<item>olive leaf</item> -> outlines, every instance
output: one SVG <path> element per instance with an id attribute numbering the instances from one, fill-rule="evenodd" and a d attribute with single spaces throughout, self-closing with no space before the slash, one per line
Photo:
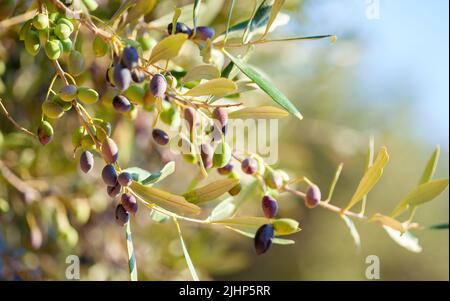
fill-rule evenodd
<path id="1" fill-rule="evenodd" d="M 287 235 L 295 233 L 301 230 L 298 226 L 298 222 L 294 220 L 286 218 L 278 219 L 269 219 L 262 217 L 236 217 L 232 218 L 212 221 L 209 223 L 214 224 L 223 225 L 246 232 L 255 233 L 262 225 L 271 223 L 274 227 L 275 233 L 277 235 Z"/>
<path id="2" fill-rule="evenodd" d="M 329 188 L 329 192 L 326 200 L 324 201 L 328 202 L 330 201 L 332 197 L 337 183 L 340 177 L 344 164 L 342 163 L 341 162 L 335 172 L 334 176 Z"/>
<path id="3" fill-rule="evenodd" d="M 198 20 L 198 16 L 200 11 L 201 0 L 196 0 L 194 1 L 193 14 L 193 18 L 194 32 L 195 32 L 197 25 Z"/>
<path id="4" fill-rule="evenodd" d="M 417 206 L 424 203 L 428 202 L 432 200 L 441 194 L 447 187 L 449 182 L 449 178 L 439 179 L 433 180 L 417 186 L 403 198 L 393 211 L 391 214 L 392 217 L 396 217 L 408 209 L 409 206 Z"/>
<path id="5" fill-rule="evenodd" d="M 300 113 L 287 97 L 280 91 L 266 80 L 255 70 L 243 62 L 243 61 L 224 50 L 224 52 L 234 63 L 242 72 L 252 80 L 266 93 L 277 103 L 289 112 L 301 120 L 303 117 Z"/>
<path id="6" fill-rule="evenodd" d="M 183 83 L 186 83 L 191 81 L 205 79 L 210 80 L 215 78 L 219 78 L 221 75 L 220 70 L 214 65 L 208 64 L 204 64 L 202 65 L 198 65 L 188 70 L 186 74 L 183 79 Z"/>
<path id="7" fill-rule="evenodd" d="M 258 107 L 249 107 L 238 110 L 232 112 L 227 116 L 231 119 L 241 118 L 242 119 L 248 118 L 263 119 L 271 119 L 288 117 L 289 113 L 279 108 L 271 106 L 262 106 Z"/>
<path id="8" fill-rule="evenodd" d="M 199 278 L 196 272 L 195 268 L 193 264 L 186 246 L 184 241 L 178 221 L 174 218 L 174 223 L 176 224 L 177 230 L 185 259 L 189 270 L 194 281 L 199 281 Z"/>
<path id="9" fill-rule="evenodd" d="M 191 89 L 183 95 L 188 96 L 198 96 L 219 95 L 224 95 L 235 91 L 237 88 L 236 84 L 232 81 L 226 78 L 216 78 L 200 84 L 197 86 Z"/>
<path id="10" fill-rule="evenodd" d="M 150 212 L 150 218 L 156 222 L 161 223 L 166 222 L 169 217 L 169 216 L 163 213 L 157 211 L 153 209 L 151 209 Z"/>
<path id="11" fill-rule="evenodd" d="M 169 34 L 175 34 L 176 32 L 176 25 L 179 18 L 181 14 L 182 13 L 181 8 L 175 8 L 174 13 L 172 19 L 172 32 Z"/>
<path id="12" fill-rule="evenodd" d="M 285 0 L 274 0 L 274 2 L 272 6 L 270 14 L 266 27 L 265 31 L 263 35 L 264 36 L 266 36 L 268 33 L 270 29 L 270 28 L 281 9 L 284 4 Z"/>
<path id="13" fill-rule="evenodd" d="M 389 160 L 389 155 L 388 155 L 386 147 L 382 147 L 378 153 L 377 157 L 374 163 L 366 172 L 362 178 L 355 192 L 347 206 L 342 211 L 347 211 L 360 201 L 361 201 L 366 194 L 372 189 L 381 177 L 383 172 L 384 167 L 385 167 Z"/>
<path id="14" fill-rule="evenodd" d="M 345 215 L 343 215 L 341 216 L 345 223 L 348 228 L 349 228 L 350 232 L 351 235 L 354 241 L 358 251 L 360 250 L 361 246 L 361 241 L 360 236 L 356 228 L 356 227 L 351 218 Z"/>
<path id="15" fill-rule="evenodd" d="M 126 239 L 127 243 L 128 261 L 129 265 L 130 277 L 131 281 L 137 281 L 138 279 L 137 273 L 136 258 L 133 245 L 131 229 L 130 224 L 130 222 L 127 222 L 125 229 Z"/>
<path id="16" fill-rule="evenodd" d="M 138 182 L 144 185 L 154 184 L 162 180 L 171 174 L 175 171 L 175 161 L 169 161 L 159 172 L 152 173 L 148 171 L 138 167 L 132 167 L 122 170 L 126 172 L 130 173 L 134 181 Z"/>
<path id="17" fill-rule="evenodd" d="M 191 203 L 187 202 L 183 196 L 172 194 L 163 190 L 158 189 L 150 186 L 146 186 L 141 184 L 137 182 L 133 182 L 130 186 L 131 190 L 140 198 L 146 202 L 145 205 L 152 208 L 154 203 L 168 210 L 178 211 L 178 212 L 195 215 L 201 213 L 201 208 Z"/>
<path id="18" fill-rule="evenodd" d="M 401 233 L 404 233 L 405 231 L 403 224 L 396 220 L 391 217 L 384 215 L 383 215 L 379 213 L 375 213 L 370 219 L 371 222 L 377 222 L 383 225 L 384 226 L 389 227 Z"/>
<path id="19" fill-rule="evenodd" d="M 167 60 L 177 56 L 181 48 L 188 37 L 188 35 L 181 33 L 173 35 L 170 35 L 162 40 L 157 44 L 155 46 L 152 50 L 152 52 L 148 62 L 151 64 L 161 60 Z"/>
<path id="20" fill-rule="evenodd" d="M 409 251 L 416 253 L 420 253 L 422 251 L 422 247 L 420 246 L 418 238 L 414 236 L 411 232 L 407 231 L 403 233 L 402 233 L 387 226 L 383 226 L 384 229 L 388 234 L 395 242 Z"/>
<path id="21" fill-rule="evenodd" d="M 274 244 L 283 245 L 288 245 L 295 244 L 295 241 L 293 240 L 275 237 L 272 239 L 272 243 Z M 245 236 L 250 238 L 254 238 L 256 233 L 256 231 L 245 231 L 241 230 L 228 226 L 227 227 L 227 228 Z"/>
<path id="22" fill-rule="evenodd" d="M 440 151 L 440 146 L 438 145 L 433 152 L 426 166 L 421 177 L 421 178 L 418 185 L 423 184 L 431 180 L 433 176 L 439 159 Z"/>
<path id="23" fill-rule="evenodd" d="M 183 195 L 188 202 L 196 204 L 205 202 L 213 200 L 219 197 L 230 190 L 232 188 L 239 183 L 239 179 L 222 179 L 210 183 L 204 186 L 195 189 L 188 192 Z"/>
<path id="24" fill-rule="evenodd" d="M 444 223 L 440 224 L 435 224 L 427 227 L 427 229 L 438 230 L 448 230 L 449 228 L 449 223 Z"/>

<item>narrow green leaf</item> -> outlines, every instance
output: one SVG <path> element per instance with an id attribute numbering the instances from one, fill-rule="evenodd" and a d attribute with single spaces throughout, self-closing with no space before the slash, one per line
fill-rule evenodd
<path id="1" fill-rule="evenodd" d="M 372 135 L 369 140 L 369 145 L 366 157 L 365 171 L 366 173 L 373 164 L 374 154 L 374 138 Z M 367 194 L 363 196 L 362 201 L 361 210 L 361 214 L 364 214 L 366 206 L 367 198 Z"/>
<path id="2" fill-rule="evenodd" d="M 445 223 L 441 224 L 435 224 L 427 227 L 427 229 L 438 230 L 448 230 L 449 228 L 449 223 Z"/>
<path id="3" fill-rule="evenodd" d="M 271 11 L 266 27 L 265 31 L 263 35 L 264 36 L 266 36 L 267 35 L 269 31 L 271 26 L 276 18 L 282 7 L 285 1 L 286 0 L 275 0 L 271 9 Z"/>
<path id="4" fill-rule="evenodd" d="M 194 33 L 195 34 L 196 29 L 198 20 L 198 16 L 200 11 L 201 0 L 195 0 L 194 2 L 193 15 Z"/>
<path id="5" fill-rule="evenodd" d="M 138 167 L 132 167 L 122 170 L 126 172 L 130 173 L 134 181 L 138 182 L 144 185 L 154 184 L 162 180 L 171 174 L 175 171 L 175 162 L 171 161 L 166 164 L 160 171 L 152 173 L 148 171 Z"/>
<path id="6" fill-rule="evenodd" d="M 210 201 L 215 199 L 219 197 L 227 192 L 232 188 L 239 183 L 239 179 L 221 179 L 210 183 L 206 185 L 195 189 L 188 192 L 183 195 L 188 202 L 196 204 Z"/>
<path id="7" fill-rule="evenodd" d="M 290 245 L 295 244 L 295 241 L 293 240 L 275 237 L 275 238 L 272 239 L 272 243 L 274 244 L 285 245 Z M 227 228 L 245 236 L 253 239 L 255 236 L 256 232 L 243 231 L 232 227 L 227 226 Z"/>
<path id="8" fill-rule="evenodd" d="M 367 171 L 362 178 L 353 196 L 347 206 L 342 211 L 347 211 L 360 201 L 375 185 L 381 177 L 383 172 L 384 167 L 385 167 L 389 160 L 389 155 L 388 155 L 386 147 L 382 147 L 378 153 L 377 157 L 373 165 Z"/>
<path id="9" fill-rule="evenodd" d="M 193 96 L 193 97 L 197 96 L 220 95 L 225 95 L 234 92 L 237 88 L 236 84 L 232 81 L 226 78 L 216 78 L 205 82 L 191 89 L 184 94 L 187 96 Z"/>
<path id="10" fill-rule="evenodd" d="M 420 180 L 419 185 L 427 182 L 431 180 L 433 176 L 439 159 L 440 151 L 440 147 L 441 146 L 437 145 L 430 158 L 424 170 Z"/>
<path id="11" fill-rule="evenodd" d="M 274 119 L 288 117 L 289 113 L 279 108 L 270 106 L 261 106 L 257 107 L 249 107 L 234 111 L 227 116 L 231 119 L 237 119 L 235 118 L 244 119 L 250 118 L 259 119 Z"/>
<path id="12" fill-rule="evenodd" d="M 181 8 L 175 8 L 174 13 L 172 20 L 172 32 L 169 34 L 175 34 L 176 30 L 176 24 L 180 16 L 182 11 Z"/>
<path id="13" fill-rule="evenodd" d="M 418 238 L 414 236 L 411 232 L 407 231 L 406 232 L 402 234 L 402 233 L 391 228 L 386 226 L 383 226 L 384 229 L 393 240 L 398 244 L 406 249 L 411 252 L 418 253 L 422 252 L 422 247 L 420 246 Z"/>
<path id="14" fill-rule="evenodd" d="M 194 266 L 191 259 L 186 246 L 183 239 L 180 227 L 178 222 L 175 218 L 173 219 L 176 225 L 180 240 L 182 248 L 186 262 L 192 277 L 194 281 L 199 281 L 199 278 L 197 274 Z"/>
<path id="15" fill-rule="evenodd" d="M 361 247 L 361 243 L 360 236 L 352 220 L 352 219 L 345 215 L 342 215 L 342 218 L 349 229 L 350 231 L 350 233 L 354 241 L 357 248 L 358 253 Z"/>
<path id="16" fill-rule="evenodd" d="M 344 163 L 340 163 L 336 171 L 332 181 L 330 185 L 328 196 L 326 200 L 328 202 L 330 201 L 333 195 L 335 188 L 336 185 L 338 181 L 343 168 Z"/>
<path id="17" fill-rule="evenodd" d="M 258 73 L 254 69 L 247 65 L 242 61 L 239 58 L 235 57 L 226 51 L 224 49 L 224 52 L 234 63 L 243 73 L 251 79 L 265 92 L 277 103 L 289 112 L 300 119 L 304 118 L 291 102 L 284 94 L 271 84 L 267 81 Z"/>
<path id="18" fill-rule="evenodd" d="M 298 37 L 294 37 L 275 39 L 263 40 L 264 43 L 282 42 L 297 41 L 306 41 L 313 40 L 330 39 L 331 42 L 334 43 L 336 42 L 337 38 L 335 35 L 319 35 L 317 36 Z"/>
<path id="19" fill-rule="evenodd" d="M 268 1 L 264 0 L 259 6 L 256 11 L 254 15 L 250 18 L 233 26 L 229 28 L 228 33 L 229 33 L 242 30 L 246 30 L 247 27 L 249 27 L 249 31 L 251 32 L 256 29 L 265 26 L 269 20 L 270 12 L 271 12 L 272 4 L 267 3 L 271 1 Z"/>
<path id="20" fill-rule="evenodd" d="M 232 13 L 234 8 L 235 2 L 235 0 L 231 0 L 230 8 L 227 19 L 227 25 L 226 27 L 224 40 L 226 43 L 226 39 L 227 40 L 230 28 Z"/>
<path id="21" fill-rule="evenodd" d="M 449 182 L 448 177 L 443 179 L 438 179 L 427 182 L 416 187 L 403 198 L 391 214 L 391 216 L 395 217 L 399 215 L 406 210 L 410 206 L 417 206 L 432 200 L 441 194 L 447 187 Z"/>
<path id="22" fill-rule="evenodd" d="M 150 212 L 150 216 L 155 222 L 162 223 L 166 221 L 170 217 L 166 215 L 153 209 L 151 209 Z"/>
<path id="23" fill-rule="evenodd" d="M 228 78 L 229 78 L 229 76 L 234 67 L 234 64 L 231 60 L 226 67 L 222 70 L 221 77 Z M 232 79 L 231 77 L 230 79 Z"/>
<path id="24" fill-rule="evenodd" d="M 136 281 L 138 280 L 137 271 L 136 259 L 132 240 L 132 236 L 130 224 L 130 220 L 126 225 L 125 230 L 127 244 L 128 258 L 130 277 L 131 281 Z"/>

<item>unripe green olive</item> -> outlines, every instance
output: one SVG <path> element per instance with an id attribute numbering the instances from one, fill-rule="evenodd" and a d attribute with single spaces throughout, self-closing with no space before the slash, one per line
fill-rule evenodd
<path id="1" fill-rule="evenodd" d="M 37 55 L 39 51 L 40 47 L 40 45 L 39 36 L 37 32 L 31 29 L 29 29 L 25 35 L 24 42 L 26 51 L 33 56 Z"/>
<path id="2" fill-rule="evenodd" d="M 93 11 L 97 9 L 98 5 L 98 3 L 94 0 L 82 0 L 83 3 L 89 11 Z"/>
<path id="3" fill-rule="evenodd" d="M 72 29 L 67 24 L 63 23 L 59 23 L 55 26 L 54 31 L 55 35 L 60 39 L 63 40 L 69 38 L 72 32 Z"/>
<path id="4" fill-rule="evenodd" d="M 70 102 L 77 96 L 77 87 L 74 85 L 69 84 L 64 86 L 60 89 L 59 96 L 63 101 Z"/>
<path id="5" fill-rule="evenodd" d="M 60 16 L 58 12 L 53 12 L 49 14 L 49 20 L 54 23 L 56 23 L 58 20 Z"/>
<path id="6" fill-rule="evenodd" d="M 275 170 L 271 170 L 267 169 L 264 175 L 264 180 L 266 185 L 271 188 L 274 189 L 280 189 L 283 184 L 283 178 L 281 174 L 277 171 Z"/>
<path id="7" fill-rule="evenodd" d="M 45 121 L 41 121 L 37 131 L 38 138 L 41 144 L 44 145 L 45 145 L 52 141 L 54 132 L 53 128 L 49 122 Z"/>
<path id="8" fill-rule="evenodd" d="M 51 100 L 46 100 L 42 105 L 42 110 L 46 117 L 54 119 L 60 118 L 64 113 L 64 111 L 63 109 L 60 105 L 55 102 Z"/>
<path id="9" fill-rule="evenodd" d="M 48 16 L 47 15 L 43 13 L 38 13 L 33 19 L 33 25 L 36 29 L 41 30 L 48 28 L 49 22 Z"/>
<path id="10" fill-rule="evenodd" d="M 81 139 L 81 143 L 80 144 L 82 149 L 86 150 L 93 149 L 95 148 L 95 144 L 90 135 L 89 134 L 85 134 Z"/>
<path id="11" fill-rule="evenodd" d="M 68 67 L 69 73 L 75 76 L 79 75 L 83 72 L 85 67 L 85 63 L 83 55 L 78 51 L 74 50 L 73 49 L 70 53 L 68 60 Z"/>
<path id="12" fill-rule="evenodd" d="M 153 48 L 157 43 L 157 41 L 153 38 L 148 35 L 146 35 L 139 37 L 137 40 L 141 46 L 143 51 L 147 51 Z"/>
<path id="13" fill-rule="evenodd" d="M 45 45 L 45 52 L 47 56 L 50 60 L 56 60 L 61 56 L 62 52 L 60 44 L 61 43 L 57 40 L 49 40 Z"/>
<path id="14" fill-rule="evenodd" d="M 298 222 L 294 220 L 285 218 L 280 218 L 282 219 L 278 219 L 273 222 L 273 226 L 276 233 L 276 234 L 281 235 L 288 235 L 294 233 L 298 231 Z"/>
<path id="15" fill-rule="evenodd" d="M 68 39 L 62 40 L 60 41 L 63 47 L 63 49 L 64 53 L 68 53 L 72 50 L 73 46 L 73 43 L 71 39 L 69 37 Z"/>
<path id="16" fill-rule="evenodd" d="M 139 104 L 143 104 L 143 100 L 145 93 L 145 91 L 143 87 L 136 85 L 131 85 L 128 89 L 123 92 L 124 96 L 130 100 L 133 103 Z"/>
<path id="17" fill-rule="evenodd" d="M 100 142 L 102 142 L 108 137 L 111 135 L 112 128 L 110 123 L 105 121 L 94 121 L 96 128 L 96 136 Z"/>
<path id="18" fill-rule="evenodd" d="M 102 57 L 108 53 L 109 49 L 109 44 L 104 41 L 100 36 L 96 36 L 94 39 L 93 44 L 93 51 L 95 56 L 98 57 Z"/>
<path id="19" fill-rule="evenodd" d="M 216 148 L 216 149 L 213 156 L 213 166 L 217 168 L 220 168 L 225 166 L 230 161 L 231 157 L 231 149 L 229 145 L 225 142 L 220 142 Z"/>
<path id="20" fill-rule="evenodd" d="M 73 147 L 76 148 L 80 146 L 81 146 L 81 141 L 83 137 L 86 133 L 85 128 L 82 126 L 81 126 L 76 129 L 76 130 L 72 135 L 72 139 L 71 139 Z"/>
<path id="21" fill-rule="evenodd" d="M 22 26 L 19 33 L 19 38 L 21 41 L 25 40 L 25 37 L 28 32 L 31 28 L 32 24 L 32 20 L 27 20 Z"/>
<path id="22" fill-rule="evenodd" d="M 74 26 L 72 22 L 68 19 L 63 17 L 63 18 L 58 19 L 57 24 L 64 24 L 68 26 L 73 33 L 74 27 Z"/>
<path id="23" fill-rule="evenodd" d="M 92 104 L 98 101 L 99 96 L 97 92 L 93 89 L 85 87 L 79 87 L 77 92 L 77 96 L 80 101 L 86 104 Z"/>
<path id="24" fill-rule="evenodd" d="M 52 98 L 52 101 L 59 105 L 63 110 L 63 111 L 67 111 L 71 109 L 72 105 L 70 102 L 66 102 L 61 99 L 58 95 L 54 95 Z"/>
<path id="25" fill-rule="evenodd" d="M 45 45 L 47 43 L 49 36 L 50 29 L 49 28 L 45 28 L 47 29 L 41 30 L 38 32 L 40 43 L 41 45 Z"/>

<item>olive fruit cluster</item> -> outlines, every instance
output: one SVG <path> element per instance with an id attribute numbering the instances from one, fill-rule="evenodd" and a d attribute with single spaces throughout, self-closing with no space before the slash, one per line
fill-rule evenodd
<path id="1" fill-rule="evenodd" d="M 117 56 L 114 57 L 114 61 L 111 67 L 107 69 L 106 78 L 107 82 L 112 86 L 115 87 L 121 91 L 127 90 L 133 80 L 134 81 L 140 83 L 145 79 L 143 72 L 139 68 L 139 56 L 138 51 L 135 47 L 131 46 L 127 46 L 123 49 L 120 60 Z M 94 51 L 99 55 L 107 52 L 109 48 L 103 49 Z M 94 48 L 95 50 L 96 44 L 100 44 L 99 39 L 95 39 L 94 42 Z M 99 45 L 97 48 L 101 48 Z M 105 47 L 110 47 L 106 45 Z"/>
<path id="2" fill-rule="evenodd" d="M 174 29 L 172 23 L 168 24 L 168 25 L 167 29 L 169 34 L 173 34 L 182 33 L 186 34 L 191 38 L 192 38 L 205 41 L 214 37 L 215 33 L 214 29 L 212 27 L 204 26 L 199 26 L 195 28 L 195 33 L 194 35 L 194 31 L 185 24 L 180 22 L 177 22 Z"/>

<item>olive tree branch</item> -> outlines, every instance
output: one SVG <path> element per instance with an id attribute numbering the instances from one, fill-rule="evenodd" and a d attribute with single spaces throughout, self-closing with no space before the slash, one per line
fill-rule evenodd
<path id="1" fill-rule="evenodd" d="M 22 131 L 22 132 L 34 137 L 36 137 L 38 136 L 34 133 L 23 127 L 14 120 L 5 107 L 2 101 L 2 98 L 0 98 L 0 107 L 3 112 L 8 119 L 9 119 L 18 130 Z"/>

